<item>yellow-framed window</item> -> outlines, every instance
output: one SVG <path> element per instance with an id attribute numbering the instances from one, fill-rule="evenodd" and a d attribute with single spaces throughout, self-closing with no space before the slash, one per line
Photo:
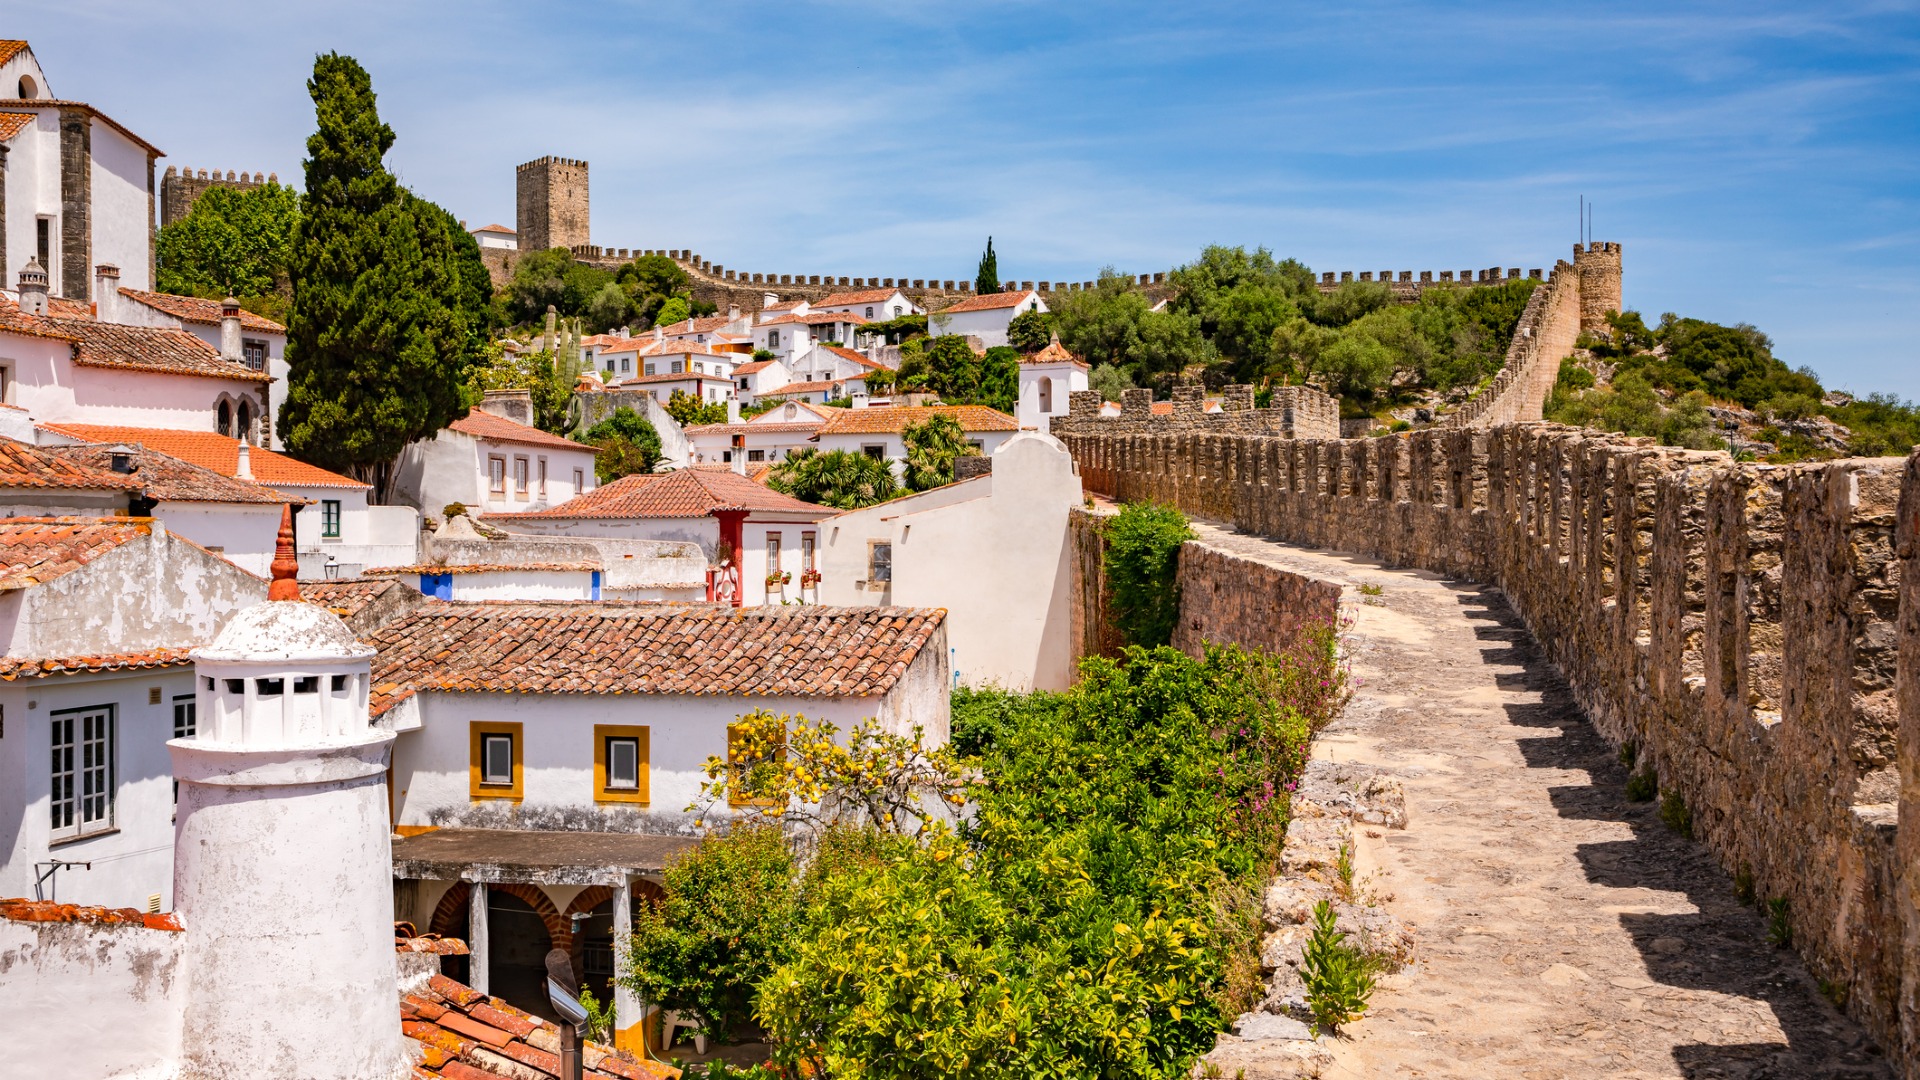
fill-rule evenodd
<path id="1" fill-rule="evenodd" d="M 594 725 L 594 798 L 595 802 L 646 804 L 650 802 L 650 729 L 646 726 L 624 725 Z"/>
<path id="2" fill-rule="evenodd" d="M 518 801 L 524 797 L 524 729 L 520 722 L 470 722 L 470 797 L 476 799 L 504 799 Z"/>

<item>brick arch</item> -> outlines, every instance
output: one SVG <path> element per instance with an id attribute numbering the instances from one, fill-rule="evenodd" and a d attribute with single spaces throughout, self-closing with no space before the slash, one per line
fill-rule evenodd
<path id="1" fill-rule="evenodd" d="M 549 933 L 552 947 L 572 951 L 573 937 L 569 920 L 561 914 L 544 892 L 535 886 L 522 883 L 489 883 L 488 888 L 517 897 L 530 905 L 541 918 Z M 437 905 L 429 924 L 430 932 L 449 937 L 460 916 L 469 908 L 472 890 L 469 882 L 461 881 L 450 888 Z"/>
<path id="2" fill-rule="evenodd" d="M 566 915 L 570 916 L 576 913 L 588 913 L 600 904 L 612 900 L 616 893 L 612 887 L 604 885 L 595 885 L 582 890 L 569 905 Z"/>

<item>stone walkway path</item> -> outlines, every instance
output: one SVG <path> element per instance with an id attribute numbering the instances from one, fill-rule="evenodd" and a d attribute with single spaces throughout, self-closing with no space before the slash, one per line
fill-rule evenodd
<path id="1" fill-rule="evenodd" d="M 1667 831 L 1652 804 L 1625 801 L 1626 770 L 1573 705 L 1565 687 L 1496 590 L 1243 536 L 1228 529 L 1198 525 L 1208 543 L 1345 585 L 1352 608 L 1356 694 L 1344 717 L 1323 736 L 1317 755 L 1390 768 L 1404 783 L 1410 820 L 1406 831 L 1367 830 L 1357 852 L 1361 877 L 1418 936 L 1419 962 L 1384 981 L 1371 1013 L 1335 1042 L 1328 1080 L 1393 1077 L 1550 1078 L 1890 1078 L 1892 1074 L 1861 1030 L 1826 1002 L 1796 956 L 1768 945 L 1762 917 L 1737 901 L 1732 883 L 1704 847 Z"/>

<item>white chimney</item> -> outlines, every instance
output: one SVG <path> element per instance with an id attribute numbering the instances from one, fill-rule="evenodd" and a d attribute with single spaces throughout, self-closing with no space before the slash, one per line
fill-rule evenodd
<path id="1" fill-rule="evenodd" d="M 167 743 L 178 788 L 174 846 L 174 909 L 183 925 L 181 962 L 174 976 L 186 1038 L 179 1054 L 181 1076 L 244 1076 L 298 1048 L 298 1074 L 311 1080 L 356 1080 L 407 1075 L 407 1051 L 394 1015 L 393 882 L 386 770 L 395 734 L 369 725 L 370 649 L 326 608 L 299 600 L 290 514 L 283 517 L 268 598 L 231 619 L 212 644 L 193 651 L 199 730 Z"/>
<path id="2" fill-rule="evenodd" d="M 253 480 L 254 476 L 250 464 L 250 446 L 243 437 L 239 442 L 237 448 L 236 477 L 245 480 Z"/>
<path id="3" fill-rule="evenodd" d="M 851 408 L 856 409 L 864 409 L 869 407 L 870 403 L 870 399 L 869 394 L 864 391 L 857 391 L 850 396 Z"/>
<path id="4" fill-rule="evenodd" d="M 653 340 L 660 343 L 664 338 L 664 331 L 662 327 L 656 326 L 653 330 Z"/>
<path id="5" fill-rule="evenodd" d="M 727 316 L 729 323 L 736 322 L 740 316 L 740 310 L 737 304 L 729 304 L 727 311 Z"/>
<path id="6" fill-rule="evenodd" d="M 48 274 L 35 258 L 31 258 L 18 275 L 19 307 L 24 314 L 43 317 L 47 315 L 49 282 Z"/>
<path id="7" fill-rule="evenodd" d="M 237 364 L 244 363 L 241 333 L 241 323 L 239 302 L 233 296 L 222 300 L 222 308 L 220 346 L 220 355 L 224 359 Z"/>
<path id="8" fill-rule="evenodd" d="M 727 424 L 738 424 L 741 420 L 741 407 L 737 397 L 729 396 L 727 403 Z"/>
<path id="9" fill-rule="evenodd" d="M 779 298 L 777 294 L 771 293 L 763 293 L 763 309 L 773 307 L 779 303 Z"/>
<path id="10" fill-rule="evenodd" d="M 94 293 L 95 297 L 95 314 L 97 321 L 109 323 L 120 323 L 119 306 L 121 299 L 119 292 L 120 268 L 111 264 L 101 264 L 95 267 Z"/>

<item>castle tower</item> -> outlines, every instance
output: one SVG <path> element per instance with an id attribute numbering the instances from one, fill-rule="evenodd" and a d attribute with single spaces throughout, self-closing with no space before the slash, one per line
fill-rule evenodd
<path id="1" fill-rule="evenodd" d="M 1608 311 L 1623 311 L 1621 244 L 1609 242 L 1594 242 L 1584 247 L 1577 242 L 1574 246 L 1574 265 L 1578 274 L 1580 298 L 1580 332 L 1604 333 L 1610 330 L 1604 317 Z"/>
<path id="2" fill-rule="evenodd" d="M 239 613 L 210 646 L 194 651 L 199 733 L 168 743 L 179 788 L 175 848 L 175 909 L 185 929 L 182 1080 L 252 1075 L 273 1063 L 298 1063 L 298 1075 L 316 1080 L 404 1077 L 408 1070 L 395 1014 L 395 971 L 386 770 L 393 733 L 369 727 L 370 647 L 360 645 L 337 615 L 299 600 L 290 511 L 284 515 L 268 602 Z"/>
<path id="3" fill-rule="evenodd" d="M 572 248 L 590 243 L 589 215 L 588 163 L 583 160 L 559 158 L 548 156 L 518 166 L 516 180 L 516 222 L 517 244 L 520 252 L 541 251 L 556 247 Z"/>

